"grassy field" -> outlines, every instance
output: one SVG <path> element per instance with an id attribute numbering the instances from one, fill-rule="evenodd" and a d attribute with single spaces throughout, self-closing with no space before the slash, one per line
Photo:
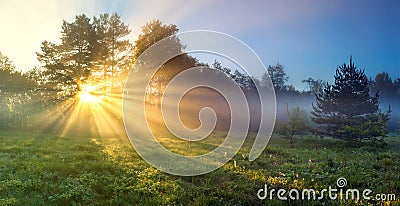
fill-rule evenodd
<path id="1" fill-rule="evenodd" d="M 115 137 L 103 138 L 92 136 L 69 136 L 61 137 L 56 135 L 36 133 L 0 132 L 0 205 L 274 205 L 301 204 L 314 205 L 383 204 L 400 205 L 400 201 L 340 201 L 336 200 L 306 201 L 259 200 L 256 192 L 266 184 L 275 189 L 308 188 L 320 190 L 329 186 L 335 187 L 338 177 L 345 177 L 348 183 L 346 187 L 361 189 L 369 188 L 375 193 L 390 193 L 400 197 L 400 137 L 395 135 L 388 138 L 388 145 L 383 148 L 372 145 L 355 148 L 351 148 L 341 141 L 328 138 L 322 139 L 310 136 L 298 137 L 292 143 L 287 139 L 274 136 L 262 156 L 252 163 L 246 159 L 252 143 L 249 139 L 239 153 L 228 163 L 219 169 L 206 175 L 191 177 L 180 177 L 166 174 L 155 169 L 142 160 L 132 148 L 126 137 Z M 194 150 L 201 150 L 215 147 L 221 140 L 223 134 L 217 134 L 201 145 L 190 146 Z"/>

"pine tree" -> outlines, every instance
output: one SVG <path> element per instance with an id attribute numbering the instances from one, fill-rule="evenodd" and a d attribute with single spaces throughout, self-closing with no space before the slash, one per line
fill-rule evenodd
<path id="1" fill-rule="evenodd" d="M 78 85 L 79 86 L 81 81 L 86 81 L 90 73 L 91 68 L 93 63 L 93 45 L 95 41 L 95 31 L 92 23 L 90 18 L 83 14 L 76 16 L 74 21 L 70 23 L 64 20 L 61 33 L 62 35 L 60 48 L 62 53 L 63 63 L 66 67 L 66 70 Z"/>
<path id="2" fill-rule="evenodd" d="M 369 82 L 363 70 L 357 69 L 351 57 L 349 65 L 344 64 L 336 69 L 335 81 L 333 85 L 326 85 L 322 93 L 316 95 L 316 104 L 313 104 L 312 119 L 319 126 L 317 132 L 321 135 L 327 135 L 335 138 L 359 142 L 364 139 L 376 140 L 380 140 L 388 134 L 387 123 L 390 117 L 390 110 L 383 114 L 379 108 L 379 92 L 371 97 L 368 84 Z"/>
<path id="3" fill-rule="evenodd" d="M 125 38 L 131 32 L 127 24 L 121 21 L 121 18 L 118 14 L 114 13 L 110 15 L 106 12 L 105 14 L 101 14 L 99 18 L 93 16 L 93 22 L 96 35 L 96 41 L 93 48 L 94 52 L 94 58 L 95 64 L 98 68 L 103 74 L 104 94 L 107 90 L 107 81 L 113 83 L 120 80 L 116 78 L 124 72 L 124 68 L 131 57 L 130 56 L 132 44 Z M 111 78 L 107 80 L 107 76 L 111 76 Z M 109 89 L 112 90 L 112 85 Z"/>

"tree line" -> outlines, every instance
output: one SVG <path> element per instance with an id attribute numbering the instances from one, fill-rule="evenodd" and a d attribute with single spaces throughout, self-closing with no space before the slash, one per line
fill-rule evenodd
<path id="1" fill-rule="evenodd" d="M 36 55 L 40 65 L 34 67 L 23 73 L 17 70 L 10 59 L 0 53 L 0 95 L 1 99 L 0 106 L 0 128 L 14 128 L 31 126 L 36 114 L 42 112 L 48 113 L 49 109 L 56 110 L 63 116 L 67 115 L 63 102 L 74 100 L 79 92 L 89 85 L 96 87 L 90 91 L 92 95 L 103 97 L 105 101 L 111 97 L 120 99 L 127 74 L 140 55 L 148 48 L 158 41 L 167 37 L 175 35 L 179 30 L 175 24 L 166 25 L 156 19 L 150 21 L 143 26 L 137 40 L 132 44 L 127 37 L 131 32 L 129 25 L 123 22 L 118 14 L 104 14 L 90 18 L 84 14 L 75 16 L 74 20 L 70 22 L 64 20 L 61 25 L 60 38 L 60 43 L 55 43 L 45 40 Z M 150 87 L 160 88 L 154 91 L 161 91 L 173 76 L 183 70 L 200 64 L 198 60 L 188 55 L 181 55 L 174 58 L 160 68 L 152 79 Z M 176 49 L 183 50 L 184 46 L 176 38 Z M 159 92 L 147 94 L 160 97 Z"/>
<path id="2" fill-rule="evenodd" d="M 62 21 L 59 44 L 44 40 L 37 54 L 37 58 L 41 64 L 25 73 L 18 72 L 7 57 L 0 54 L 0 69 L 1 123 L 0 127 L 5 128 L 9 127 L 28 126 L 30 121 L 38 111 L 43 111 L 63 101 L 68 100 L 87 85 L 96 85 L 95 95 L 121 97 L 122 90 L 127 73 L 135 62 L 144 51 L 158 41 L 164 38 L 175 35 L 179 30 L 175 24 L 165 25 L 159 20 L 152 20 L 142 27 L 141 32 L 134 43 L 129 42 L 128 36 L 131 32 L 129 25 L 123 22 L 118 14 L 103 14 L 91 18 L 83 14 L 76 16 L 72 22 Z M 315 96 L 312 115 L 313 127 L 308 130 L 321 135 L 326 135 L 341 139 L 359 140 L 366 139 L 374 139 L 387 135 L 387 123 L 390 117 L 390 111 L 382 112 L 379 108 L 379 97 L 399 97 L 400 78 L 392 80 L 386 72 L 379 73 L 374 79 L 368 79 L 362 70 L 357 69 L 351 59 L 350 64 L 337 67 L 334 85 L 319 79 L 308 78 L 302 82 L 308 85 L 308 91 L 299 91 L 292 85 L 288 84 L 288 76 L 285 71 L 284 66 L 279 63 L 273 66 L 268 66 L 266 73 L 260 78 L 251 78 L 245 73 L 224 67 L 220 62 L 216 61 L 210 65 L 200 62 L 195 58 L 187 54 L 183 54 L 172 59 L 163 65 L 153 77 L 150 83 L 148 95 L 153 104 L 160 104 L 161 94 L 170 80 L 178 73 L 186 69 L 196 66 L 209 66 L 224 73 L 232 78 L 242 89 L 247 94 L 256 93 L 255 86 L 269 86 L 268 76 L 270 78 L 277 94 L 278 99 L 282 96 Z M 177 38 L 173 38 L 176 50 L 183 51 L 184 47 Z M 296 109 L 291 112 L 300 114 L 300 109 Z M 286 126 L 285 131 L 291 130 Z M 294 117 L 303 115 L 289 115 Z"/>

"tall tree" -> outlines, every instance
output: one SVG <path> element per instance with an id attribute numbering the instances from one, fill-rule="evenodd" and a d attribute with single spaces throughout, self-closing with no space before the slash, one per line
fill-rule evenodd
<path id="1" fill-rule="evenodd" d="M 159 68 L 155 74 L 154 74 L 150 83 L 150 87 L 148 87 L 148 99 L 155 104 L 159 104 L 161 101 L 161 96 L 166 86 L 171 79 L 175 76 L 182 71 L 200 64 L 198 62 L 195 58 L 181 52 L 183 52 L 184 47 L 179 40 L 176 35 L 178 31 L 177 26 L 172 24 L 168 25 L 163 24 L 158 20 L 152 20 L 142 27 L 142 30 L 135 42 L 135 47 L 133 55 L 133 59 L 137 65 L 151 64 L 153 62 L 138 62 L 139 57 L 143 54 L 146 50 L 157 42 L 163 39 L 168 37 L 168 48 L 162 49 L 161 53 L 162 52 L 179 53 L 183 53 L 169 60 Z"/>
<path id="2" fill-rule="evenodd" d="M 123 23 L 120 16 L 115 13 L 111 15 L 104 13 L 106 14 L 101 14 L 99 18 L 93 17 L 94 26 L 96 34 L 96 42 L 94 47 L 95 57 L 95 63 L 98 68 L 99 66 L 103 73 L 103 79 L 105 86 L 107 81 L 107 73 L 110 73 L 111 79 L 116 75 L 116 73 L 120 74 L 129 58 L 129 53 L 131 49 L 131 45 L 126 37 L 126 36 L 130 34 L 130 30 L 127 24 Z M 104 88 L 106 89 L 106 85 Z"/>
<path id="3" fill-rule="evenodd" d="M 156 19 L 154 19 L 147 23 L 141 28 L 141 32 L 135 42 L 135 46 L 133 58 L 134 58 L 135 62 L 143 52 L 151 46 L 155 44 L 157 42 L 167 37 L 171 36 L 176 35 L 179 30 L 176 25 L 172 24 L 168 25 L 164 25 L 160 20 Z M 176 43 L 176 47 L 174 48 L 168 48 L 171 49 L 178 49 L 178 51 L 182 51 L 182 46 L 179 41 L 179 39 L 175 39 Z"/>
<path id="4" fill-rule="evenodd" d="M 63 53 L 60 45 L 57 45 L 47 41 L 42 42 L 41 52 L 36 53 L 38 60 L 42 63 L 43 67 L 43 76 L 45 76 L 46 87 L 50 89 L 60 90 L 64 90 L 68 95 L 73 93 L 77 87 L 77 83 L 73 73 L 64 63 L 65 59 L 63 57 Z"/>
<path id="5" fill-rule="evenodd" d="M 364 139 L 380 140 L 388 134 L 387 123 L 390 117 L 390 110 L 383 114 L 379 108 L 379 94 L 377 93 L 371 97 L 368 85 L 368 80 L 363 70 L 357 69 L 350 57 L 350 63 L 341 65 L 336 69 L 335 82 L 332 86 L 328 84 L 324 89 L 323 93 L 316 95 L 316 104 L 313 104 L 312 119 L 315 123 L 319 125 L 318 132 L 323 135 L 329 135 L 335 138 L 359 142 Z"/>
<path id="6" fill-rule="evenodd" d="M 70 23 L 66 21 L 63 22 L 62 29 L 62 35 L 61 40 L 62 42 L 60 46 L 63 54 L 63 62 L 65 66 L 67 73 L 69 73 L 73 80 L 78 83 L 78 87 L 82 82 L 86 81 L 89 76 L 93 58 L 93 49 L 95 40 L 95 31 L 93 26 L 89 17 L 84 14 L 76 16 L 74 21 Z"/>

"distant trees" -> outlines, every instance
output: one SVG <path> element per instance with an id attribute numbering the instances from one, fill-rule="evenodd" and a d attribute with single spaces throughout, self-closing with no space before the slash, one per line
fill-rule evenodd
<path id="1" fill-rule="evenodd" d="M 395 80 L 393 85 L 396 90 L 396 94 L 400 96 L 400 77 Z"/>
<path id="2" fill-rule="evenodd" d="M 222 73 L 232 78 L 237 84 L 244 92 L 254 92 L 256 88 L 256 84 L 260 85 L 261 83 L 257 78 L 253 78 L 257 81 L 255 82 L 253 82 L 253 80 L 250 76 L 245 73 L 239 72 L 241 71 L 236 70 L 232 73 L 231 69 L 224 67 L 221 63 L 216 60 L 215 60 L 211 67 L 212 68 L 219 71 L 224 72 Z"/>
<path id="3" fill-rule="evenodd" d="M 305 79 L 307 80 L 302 80 L 302 82 L 307 84 L 309 88 L 309 92 L 314 95 L 317 94 L 322 93 L 323 91 L 323 89 L 327 82 L 320 79 L 317 80 L 310 77 L 311 78 Z"/>
<path id="4" fill-rule="evenodd" d="M 35 97 L 34 92 L 34 83 L 29 80 L 27 76 L 16 70 L 11 60 L 0 52 L 0 129 L 9 128 L 25 128 L 28 124 L 27 118 L 34 112 Z"/>
<path id="5" fill-rule="evenodd" d="M 381 72 L 376 75 L 374 79 L 370 79 L 370 89 L 372 93 L 379 92 L 381 101 L 383 107 L 387 107 L 390 105 L 393 112 L 391 116 L 391 120 L 389 122 L 388 127 L 391 131 L 395 131 L 395 130 L 400 128 L 398 122 L 400 121 L 400 117 L 399 113 L 400 107 L 399 101 L 400 103 L 400 79 L 398 78 L 393 81 L 387 72 Z"/>
<path id="6" fill-rule="evenodd" d="M 277 63 L 277 65 L 273 66 L 269 65 L 267 69 L 267 73 L 264 74 L 261 81 L 264 85 L 267 84 L 268 80 L 267 82 L 268 75 L 273 85 L 275 89 L 275 90 L 282 91 L 286 90 L 287 89 L 286 82 L 288 81 L 288 77 L 285 72 L 284 69 L 284 68 L 281 64 Z"/>
<path id="7" fill-rule="evenodd" d="M 371 96 L 368 85 L 368 80 L 363 70 L 357 69 L 350 57 L 350 63 L 337 67 L 334 85 L 327 85 L 324 89 L 323 93 L 316 95 L 316 104 L 313 104 L 312 119 L 315 123 L 319 125 L 318 132 L 322 135 L 328 135 L 334 138 L 342 139 L 357 142 L 361 142 L 363 139 L 380 140 L 388 134 L 387 123 L 390 117 L 390 109 L 387 113 L 382 113 L 379 108 L 379 93 Z"/>
<path id="8" fill-rule="evenodd" d="M 374 79 L 370 81 L 371 85 L 371 90 L 375 91 L 375 92 L 379 91 L 380 94 L 385 97 L 394 97 L 399 94 L 400 84 L 400 78 L 396 79 L 398 80 L 393 81 L 387 72 L 381 72 L 376 75 Z"/>
<path id="9" fill-rule="evenodd" d="M 235 71 L 232 75 L 231 73 L 231 77 L 238 85 L 244 92 L 255 92 L 256 87 L 255 86 L 255 82 L 253 82 L 252 78 L 248 75 L 244 73 L 242 73 L 237 70 L 235 70 Z"/>
<path id="10" fill-rule="evenodd" d="M 15 67 L 9 58 L 1 53 L 0 54 L 0 91 L 2 91 L 10 89 L 10 87 L 12 88 L 11 84 L 12 86 L 13 77 L 16 73 Z"/>
<path id="11" fill-rule="evenodd" d="M 393 89 L 393 85 L 392 80 L 387 72 L 381 72 L 376 75 L 374 85 L 376 88 L 381 89 L 386 92 L 386 91 L 388 92 Z"/>

